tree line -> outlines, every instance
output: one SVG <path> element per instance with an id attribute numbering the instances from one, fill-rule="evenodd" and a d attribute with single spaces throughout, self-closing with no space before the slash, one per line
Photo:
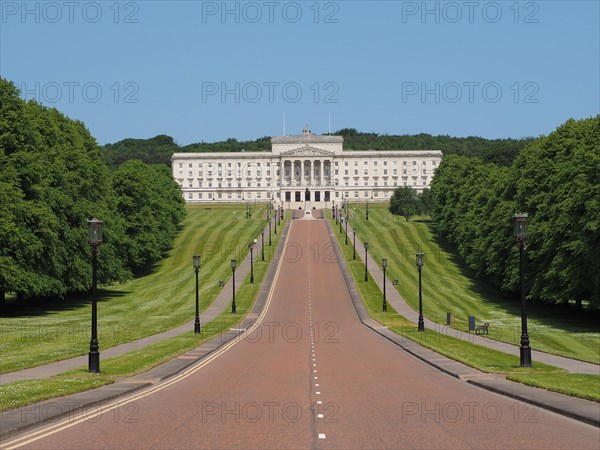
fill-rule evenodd
<path id="1" fill-rule="evenodd" d="M 87 220 L 96 217 L 103 221 L 104 243 L 100 246 L 99 265 L 99 282 L 106 284 L 124 281 L 160 258 L 173 242 L 178 225 L 185 215 L 184 202 L 168 167 L 147 165 L 138 160 L 129 160 L 111 172 L 103 159 L 102 151 L 83 123 L 66 117 L 54 108 L 47 108 L 32 100 L 27 102 L 20 98 L 19 91 L 12 82 L 0 78 L 0 302 L 4 302 L 6 292 L 15 292 L 19 299 L 41 299 L 88 291 L 91 285 L 91 251 L 87 239 Z"/>
<path id="2" fill-rule="evenodd" d="M 589 119 L 568 121 L 552 133 L 531 143 L 521 151 L 509 167 L 485 162 L 481 159 L 452 155 L 444 158 L 431 184 L 432 215 L 437 231 L 458 249 L 460 255 L 477 275 L 485 278 L 505 291 L 517 292 L 519 276 L 518 252 L 512 233 L 511 218 L 515 212 L 529 213 L 529 236 L 527 240 L 527 273 L 528 299 L 551 303 L 566 303 L 573 301 L 580 307 L 585 299 L 594 309 L 600 306 L 600 115 Z"/>
<path id="3" fill-rule="evenodd" d="M 479 157 L 486 161 L 504 165 L 510 165 L 520 150 L 533 140 L 532 138 L 516 139 L 486 139 L 479 137 L 460 138 L 447 136 L 433 136 L 428 134 L 408 135 L 385 135 L 360 132 L 354 129 L 345 128 L 332 134 L 344 136 L 344 145 L 345 149 L 361 150 L 441 150 L 445 156 L 455 154 L 472 157 Z M 179 146 L 171 136 L 159 135 L 149 139 L 126 139 L 113 144 L 107 144 L 102 149 L 106 163 L 113 168 L 130 159 L 139 159 L 150 164 L 161 163 L 170 166 L 173 152 L 267 152 L 271 150 L 270 136 L 248 141 L 239 141 L 233 138 L 213 143 L 203 142 Z"/>

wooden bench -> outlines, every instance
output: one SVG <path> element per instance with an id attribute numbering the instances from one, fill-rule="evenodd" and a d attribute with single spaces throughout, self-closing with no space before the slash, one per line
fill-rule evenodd
<path id="1" fill-rule="evenodd" d="M 488 334 L 489 332 L 489 327 L 490 323 L 488 322 L 486 322 L 482 325 L 480 325 L 476 327 L 475 331 L 477 335 L 484 334 Z"/>

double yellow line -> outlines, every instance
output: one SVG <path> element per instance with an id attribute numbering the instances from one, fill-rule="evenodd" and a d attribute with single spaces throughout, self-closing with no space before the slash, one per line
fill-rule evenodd
<path id="1" fill-rule="evenodd" d="M 86 413 L 84 417 L 77 419 L 67 418 L 39 430 L 17 438 L 3 444 L 2 449 L 9 450 L 18 448 L 62 431 L 83 422 L 92 420 L 104 414 L 129 403 L 134 402 L 162 390 L 179 382 L 187 378 L 217 358 L 242 340 L 243 336 L 250 333 L 260 325 L 268 311 L 280 271 L 282 263 L 285 258 L 280 258 L 274 278 L 264 307 L 254 324 L 239 335 L 205 358 L 179 374 L 154 386 L 145 389 L 141 392 L 122 398 L 115 400 L 97 407 L 95 412 L 91 414 Z M 284 246 L 284 251 L 287 246 L 292 224 L 290 224 L 290 228 Z"/>

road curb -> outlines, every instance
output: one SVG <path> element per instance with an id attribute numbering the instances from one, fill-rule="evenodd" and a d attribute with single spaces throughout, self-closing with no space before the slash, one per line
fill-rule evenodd
<path id="1" fill-rule="evenodd" d="M 244 330 L 252 326 L 258 319 L 265 305 L 285 247 L 286 240 L 292 221 L 288 219 L 281 233 L 281 237 L 272 260 L 253 307 L 237 328 L 228 330 L 221 330 L 221 333 L 197 347 L 143 373 L 122 379 L 112 384 L 66 396 L 47 400 L 4 412 L 0 416 L 0 443 L 11 437 L 43 424 L 55 423 L 70 416 L 71 420 L 85 418 L 89 415 L 91 420 L 96 420 L 98 412 L 102 413 L 102 405 L 110 401 L 162 382 L 180 373 L 189 367 L 200 362 L 228 343 L 235 339 L 239 339 Z"/>
<path id="2" fill-rule="evenodd" d="M 359 319 L 366 327 L 397 345 L 410 354 L 431 366 L 449 375 L 486 390 L 524 402 L 600 428 L 600 404 L 592 401 L 569 396 L 499 378 L 491 374 L 478 370 L 426 348 L 411 340 L 390 330 L 370 317 L 357 288 L 341 250 L 335 234 L 329 221 L 326 221 L 329 234 L 353 305 Z"/>

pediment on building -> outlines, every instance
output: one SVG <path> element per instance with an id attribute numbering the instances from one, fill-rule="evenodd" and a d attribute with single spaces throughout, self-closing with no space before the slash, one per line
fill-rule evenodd
<path id="1" fill-rule="evenodd" d="M 300 157 L 308 156 L 312 157 L 316 156 L 323 157 L 334 157 L 334 152 L 327 151 L 314 147 L 307 145 L 305 146 L 287 151 L 281 153 L 281 156 L 302 156 Z"/>

